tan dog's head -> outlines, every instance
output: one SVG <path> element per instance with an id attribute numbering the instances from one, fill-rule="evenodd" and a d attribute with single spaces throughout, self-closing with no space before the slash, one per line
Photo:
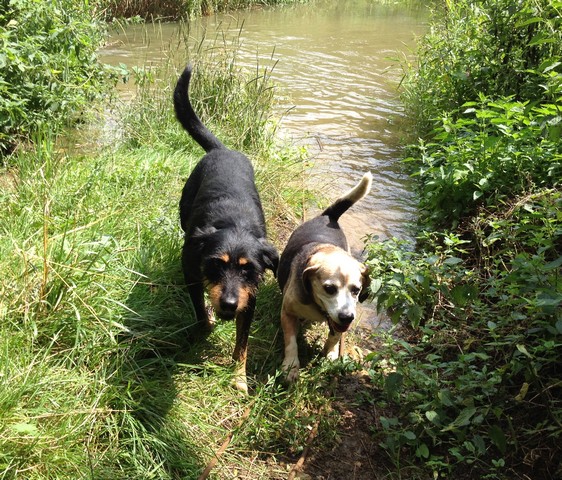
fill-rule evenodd
<path id="1" fill-rule="evenodd" d="M 345 332 L 350 326 L 356 315 L 356 305 L 358 301 L 363 302 L 367 297 L 370 280 L 367 267 L 356 260 L 346 251 L 334 246 L 325 246 L 310 257 L 302 278 L 305 290 L 312 296 L 315 302 L 326 315 L 331 327 L 338 332 Z"/>

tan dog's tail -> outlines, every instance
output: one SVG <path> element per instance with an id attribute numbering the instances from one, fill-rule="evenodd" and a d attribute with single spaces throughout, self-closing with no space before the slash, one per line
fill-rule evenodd
<path id="1" fill-rule="evenodd" d="M 369 193 L 372 183 L 372 174 L 368 172 L 363 175 L 363 176 L 359 183 L 344 195 L 339 198 L 322 213 L 322 215 L 327 215 L 332 220 L 337 221 L 343 213 L 344 213 L 353 205 Z"/>

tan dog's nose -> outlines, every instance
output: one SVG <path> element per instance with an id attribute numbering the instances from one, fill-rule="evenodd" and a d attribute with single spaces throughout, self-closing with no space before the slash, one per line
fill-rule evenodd
<path id="1" fill-rule="evenodd" d="M 351 323 L 354 319 L 355 316 L 353 312 L 347 312 L 343 311 L 345 312 L 340 312 L 338 315 L 338 320 L 343 324 L 347 325 Z"/>

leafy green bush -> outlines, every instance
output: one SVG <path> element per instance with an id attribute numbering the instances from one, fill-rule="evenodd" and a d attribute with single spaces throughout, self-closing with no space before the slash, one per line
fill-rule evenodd
<path id="1" fill-rule="evenodd" d="M 465 235 L 473 239 L 461 241 L 454 235 L 425 234 L 423 251 L 409 251 L 403 243 L 389 242 L 369 245 L 369 263 L 374 280 L 373 285 L 379 308 L 390 310 L 395 321 L 405 317 L 416 329 L 417 342 L 390 342 L 389 348 L 373 356 L 373 379 L 397 407 L 396 416 L 383 422 L 382 444 L 394 457 L 406 445 L 432 469 L 452 471 L 458 466 L 491 470 L 505 466 L 535 469 L 548 477 L 558 466 L 555 459 L 533 459 L 538 451 L 559 452 L 562 412 L 559 372 L 562 353 L 562 256 L 562 191 L 549 189 L 521 197 L 507 207 L 495 212 L 484 210 L 465 226 Z M 378 367 L 382 358 L 393 365 L 392 373 Z"/>
<path id="2" fill-rule="evenodd" d="M 562 434 L 562 385 L 560 381 L 562 350 L 562 141 L 561 15 L 559 1 L 484 2 L 461 0 L 447 2 L 447 9 L 421 44 L 419 71 L 410 75 L 404 102 L 417 121 L 417 132 L 424 140 L 409 148 L 408 167 L 417 180 L 420 210 L 417 249 L 403 242 L 392 241 L 368 244 L 368 261 L 372 275 L 372 289 L 379 309 L 387 311 L 395 323 L 404 321 L 410 329 L 408 341 L 389 339 L 384 349 L 371 356 L 373 382 L 381 388 L 390 410 L 381 421 L 380 442 L 398 466 L 406 452 L 436 474 L 452 474 L 457 478 L 513 478 L 515 473 L 532 478 L 556 478 L 561 472 Z"/>
<path id="3" fill-rule="evenodd" d="M 4 1 L 0 13 L 0 151 L 7 151 L 19 141 L 29 138 L 45 125 L 54 134 L 71 118 L 76 119 L 92 99 L 99 95 L 106 76 L 104 69 L 98 64 L 95 53 L 103 38 L 103 33 L 88 0 L 60 0 L 45 2 L 29 0 Z"/>
<path id="4" fill-rule="evenodd" d="M 535 106 L 508 98 L 493 100 L 480 94 L 478 100 L 465 103 L 461 114 L 445 115 L 439 126 L 432 131 L 432 139 L 411 149 L 412 155 L 407 161 L 418 180 L 420 206 L 425 222 L 438 227 L 454 227 L 465 216 L 474 214 L 480 204 L 495 204 L 500 200 L 539 188 L 547 188 L 559 185 L 562 178 L 562 153 L 560 104 L 544 103 Z M 558 94 L 562 95 L 562 74 L 555 79 L 560 82 L 557 86 Z"/>
<path id="5" fill-rule="evenodd" d="M 440 118 L 443 112 L 458 111 L 465 102 L 475 100 L 481 93 L 487 96 L 514 96 L 520 102 L 545 100 L 544 75 L 561 71 L 562 43 L 562 5 L 561 1 L 545 0 L 514 2 L 510 0 L 448 0 L 446 8 L 435 12 L 436 18 L 429 34 L 422 38 L 419 45 L 420 54 L 416 71 L 410 72 L 404 82 L 404 99 L 421 135 L 427 133 L 435 120 Z M 557 97 L 549 97 L 550 102 Z"/>

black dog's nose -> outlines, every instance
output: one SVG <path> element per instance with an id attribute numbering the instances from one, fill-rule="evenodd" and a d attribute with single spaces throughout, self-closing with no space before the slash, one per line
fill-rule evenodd
<path id="1" fill-rule="evenodd" d="M 354 313 L 352 312 L 339 312 L 338 317 L 339 321 L 343 324 L 350 324 L 354 319 Z"/>
<path id="2" fill-rule="evenodd" d="M 232 296 L 227 296 L 229 297 L 222 297 L 220 301 L 220 307 L 224 312 L 228 312 L 230 313 L 235 312 L 238 306 L 238 301 L 236 297 Z"/>

